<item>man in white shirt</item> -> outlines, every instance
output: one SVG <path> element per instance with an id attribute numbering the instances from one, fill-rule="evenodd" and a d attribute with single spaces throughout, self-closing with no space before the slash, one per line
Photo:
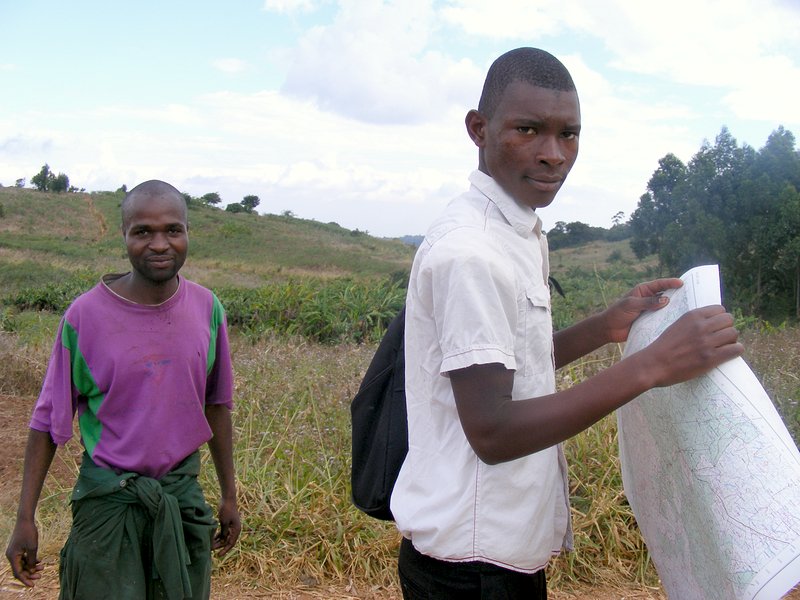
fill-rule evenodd
<path id="1" fill-rule="evenodd" d="M 577 92 L 568 71 L 555 57 L 539 49 L 521 48 L 502 55 L 489 69 L 478 109 L 466 114 L 466 129 L 479 151 L 478 169 L 470 177 L 471 188 L 453 201 L 428 231 L 413 263 L 407 299 L 405 344 L 409 450 L 392 495 L 391 509 L 403 538 L 398 566 L 405 599 L 547 598 L 544 568 L 552 555 L 572 546 L 566 468 L 560 443 L 648 389 L 687 380 L 743 353 L 731 317 L 720 305 L 696 310 L 676 322 L 654 344 L 567 391 L 555 391 L 554 370 L 608 343 L 625 341 L 632 321 L 643 311 L 660 309 L 667 301 L 659 292 L 682 285 L 679 279 L 663 279 L 641 284 L 607 310 L 553 335 L 550 309 L 547 245 L 536 210 L 550 205 L 577 158 L 580 114 Z"/>

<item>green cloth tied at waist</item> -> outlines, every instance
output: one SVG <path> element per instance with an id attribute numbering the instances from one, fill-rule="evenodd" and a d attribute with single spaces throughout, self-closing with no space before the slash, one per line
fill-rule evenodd
<path id="1" fill-rule="evenodd" d="M 131 589 L 130 596 L 149 597 L 153 582 L 147 582 L 147 565 L 125 566 L 122 562 L 146 562 L 149 554 L 152 579 L 159 579 L 163 588 L 157 595 L 176 600 L 193 597 L 192 580 L 188 567 L 193 562 L 185 538 L 201 539 L 200 549 L 193 543 L 195 557 L 205 554 L 210 574 L 210 545 L 216 524 L 196 479 L 200 469 L 199 452 L 194 452 L 160 480 L 129 472 L 119 473 L 96 465 L 88 455 L 84 454 L 78 478 L 72 494 L 73 514 L 73 529 L 62 553 L 62 598 L 84 597 L 87 579 L 101 579 L 94 584 L 104 587 L 109 594 L 116 584 Z M 97 563 L 105 565 L 100 575 L 91 571 Z M 64 587 L 73 587 L 72 595 L 65 593 Z M 144 510 L 129 510 L 134 505 Z M 130 571 L 133 575 L 117 577 Z M 93 597 L 104 597 L 101 591 Z"/>

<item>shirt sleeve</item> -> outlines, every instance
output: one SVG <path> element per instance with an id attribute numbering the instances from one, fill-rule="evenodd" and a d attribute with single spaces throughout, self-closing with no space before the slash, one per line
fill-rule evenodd
<path id="1" fill-rule="evenodd" d="M 54 442 L 59 445 L 65 444 L 72 437 L 72 422 L 77 403 L 77 392 L 72 383 L 72 354 L 78 349 L 69 347 L 70 336 L 64 336 L 64 330 L 68 325 L 65 317 L 61 321 L 49 361 L 43 384 L 29 423 L 30 428 L 44 432 L 49 432 Z"/>
<path id="2" fill-rule="evenodd" d="M 214 294 L 211 324 L 212 335 L 209 352 L 208 371 L 206 386 L 206 395 L 205 400 L 206 404 L 222 404 L 232 408 L 233 404 L 233 373 L 230 353 L 226 319 L 223 306 Z"/>
<path id="3" fill-rule="evenodd" d="M 429 281 L 434 318 L 442 354 L 441 374 L 477 364 L 498 363 L 509 369 L 516 369 L 515 339 L 518 317 L 514 272 L 503 251 L 484 238 L 480 232 L 462 230 L 453 234 L 432 249 L 428 257 Z"/>

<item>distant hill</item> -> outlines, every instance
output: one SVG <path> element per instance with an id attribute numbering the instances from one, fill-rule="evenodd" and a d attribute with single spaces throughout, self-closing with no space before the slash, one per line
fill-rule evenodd
<path id="1" fill-rule="evenodd" d="M 419 247 L 424 239 L 424 235 L 405 235 L 397 239 L 410 246 Z"/>
<path id="2" fill-rule="evenodd" d="M 349 230 L 334 224 L 280 215 L 235 214 L 205 205 L 189 205 L 190 251 L 184 271 L 188 277 L 209 286 L 253 287 L 294 277 L 382 277 L 409 271 L 415 249 L 401 241 L 376 238 L 362 232 Z M 25 286 L 34 286 L 61 279 L 79 271 L 89 270 L 98 273 L 126 271 L 129 267 L 119 231 L 121 193 L 47 193 L 29 189 L 2 187 L 0 194 L 0 293 L 6 293 Z"/>
<path id="3" fill-rule="evenodd" d="M 190 229 L 190 252 L 184 271 L 189 278 L 212 287 L 254 287 L 298 277 L 396 277 L 402 279 L 407 275 L 417 246 L 424 237 L 409 235 L 399 239 L 376 238 L 357 230 L 348 230 L 334 223 L 326 223 L 284 215 L 262 215 L 227 212 L 210 206 L 192 204 L 189 211 Z M 47 193 L 29 189 L 2 187 L 0 191 L 0 296 L 26 286 L 37 286 L 62 280 L 77 272 L 105 273 L 127 271 L 129 267 L 119 231 L 121 193 Z M 551 271 L 559 280 L 575 269 L 591 272 L 608 268 L 639 271 L 654 266 L 653 260 L 639 261 L 634 257 L 627 240 L 601 241 L 551 251 Z"/>

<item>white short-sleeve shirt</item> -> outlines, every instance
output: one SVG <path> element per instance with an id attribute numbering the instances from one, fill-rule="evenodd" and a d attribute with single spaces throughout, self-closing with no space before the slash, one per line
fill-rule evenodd
<path id="1" fill-rule="evenodd" d="M 555 377 L 546 240 L 541 231 L 541 221 L 532 209 L 515 203 L 488 175 L 476 170 L 470 177 L 471 189 L 451 202 L 441 217 L 431 226 L 414 260 L 407 297 L 405 341 L 409 450 L 392 494 L 391 508 L 399 529 L 421 553 L 446 561 L 482 561 L 523 572 L 534 572 L 544 567 L 552 555 L 571 544 L 566 466 L 560 445 L 497 466 L 483 463 L 469 445 L 458 417 L 448 372 L 476 364 L 499 363 L 514 371 L 512 399 L 517 400 L 554 393 Z"/>

